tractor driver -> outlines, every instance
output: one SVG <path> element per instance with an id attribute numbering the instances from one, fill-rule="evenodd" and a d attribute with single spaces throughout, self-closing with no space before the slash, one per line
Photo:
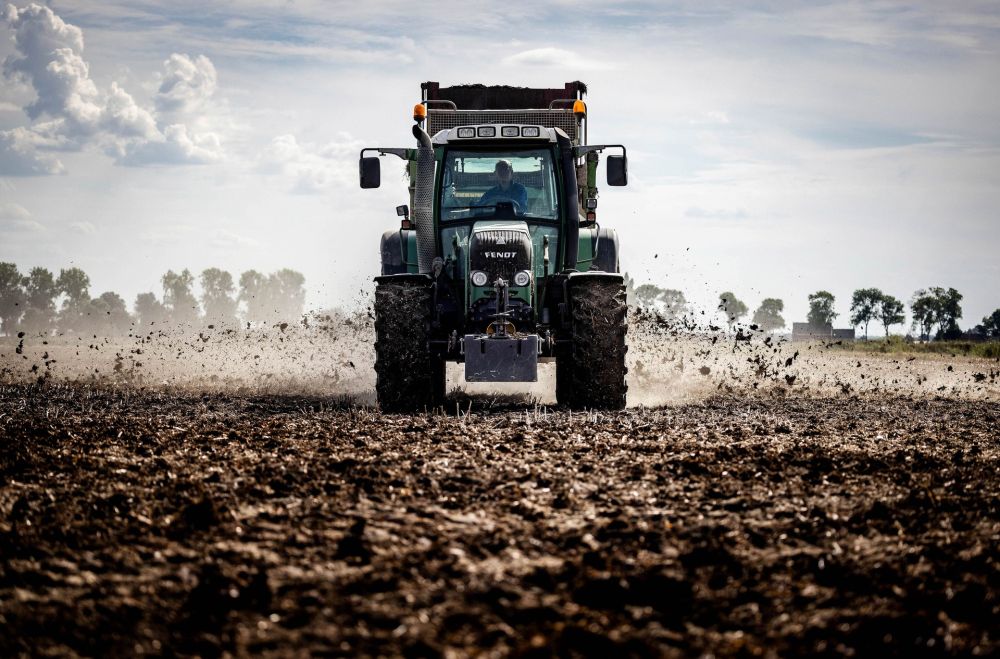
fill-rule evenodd
<path id="1" fill-rule="evenodd" d="M 494 174 L 497 180 L 497 185 L 486 191 L 478 201 L 476 205 L 494 205 L 498 202 L 508 201 L 513 202 L 515 212 L 524 213 L 527 208 L 527 189 L 521 184 L 513 181 L 513 169 L 511 163 L 506 160 L 498 160 L 495 166 Z"/>

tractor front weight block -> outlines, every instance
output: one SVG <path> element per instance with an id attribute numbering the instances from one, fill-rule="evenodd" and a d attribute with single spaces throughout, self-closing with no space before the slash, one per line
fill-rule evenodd
<path id="1" fill-rule="evenodd" d="M 469 382 L 537 382 L 538 348 L 539 344 L 537 334 L 514 337 L 493 337 L 471 334 L 463 336 L 465 363 L 465 379 Z"/>

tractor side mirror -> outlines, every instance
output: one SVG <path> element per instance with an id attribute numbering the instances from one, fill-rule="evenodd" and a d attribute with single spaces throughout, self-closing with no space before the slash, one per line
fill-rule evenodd
<path id="1" fill-rule="evenodd" d="M 360 187 L 364 189 L 375 188 L 380 187 L 380 162 L 378 157 L 362 157 L 359 162 L 360 176 Z"/>
<path id="2" fill-rule="evenodd" d="M 396 207 L 396 212 L 397 216 L 408 218 L 409 216 L 409 210 L 408 205 L 404 204 Z"/>
<path id="3" fill-rule="evenodd" d="M 610 186 L 623 186 L 627 185 L 627 160 L 625 155 L 620 156 L 609 156 L 606 158 L 607 178 L 607 184 Z"/>

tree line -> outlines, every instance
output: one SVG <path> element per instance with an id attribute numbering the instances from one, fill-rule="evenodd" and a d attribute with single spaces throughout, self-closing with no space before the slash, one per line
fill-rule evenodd
<path id="1" fill-rule="evenodd" d="M 660 288 L 654 284 L 648 283 L 635 286 L 633 280 L 626 275 L 627 296 L 635 301 L 638 306 L 655 310 L 667 319 L 677 319 L 692 312 L 683 292 L 676 289 Z M 752 314 L 751 323 L 768 332 L 783 328 L 786 324 L 782 314 L 785 305 L 782 300 L 777 298 L 765 298 Z M 749 314 L 749 307 L 731 292 L 725 292 L 720 295 L 718 310 L 724 314 L 728 325 L 731 329 Z"/>
<path id="2" fill-rule="evenodd" d="M 963 295 L 954 288 L 936 286 L 915 290 L 910 300 L 911 329 L 924 339 L 951 340 L 963 338 L 964 334 L 958 323 L 963 314 L 961 303 Z M 906 324 L 905 305 L 899 299 L 876 288 L 864 288 L 853 291 L 849 319 L 852 326 L 864 328 L 864 335 L 867 340 L 870 325 L 873 321 L 881 324 L 886 336 L 890 335 L 892 326 Z M 836 298 L 828 291 L 819 291 L 809 296 L 810 311 L 807 320 L 817 326 L 828 326 L 839 315 L 832 310 Z M 972 334 L 987 338 L 1000 338 L 1000 309 L 997 309 L 970 330 Z"/>
<path id="3" fill-rule="evenodd" d="M 204 322 L 217 325 L 296 318 L 303 314 L 305 299 L 305 277 L 292 269 L 282 269 L 267 275 L 252 269 L 242 273 L 237 284 L 230 273 L 218 268 L 204 269 L 199 276 L 201 293 L 199 298 L 194 293 L 195 276 L 187 269 L 177 272 L 170 270 L 161 277 L 162 298 L 158 299 L 154 292 L 139 293 L 130 312 L 124 299 L 112 290 L 95 297 L 90 296 L 91 279 L 81 268 L 60 269 L 58 277 L 44 267 L 35 267 L 23 275 L 14 263 L 0 262 L 0 331 L 8 335 L 21 331 L 48 333 L 53 331 L 84 333 L 115 334 L 126 333 L 134 325 L 145 327 L 155 324 Z"/>
<path id="4" fill-rule="evenodd" d="M 936 286 L 917 290 L 912 296 L 909 304 L 912 321 L 911 328 L 927 339 L 950 340 L 962 338 L 963 333 L 957 322 L 962 318 L 961 301 L 964 297 L 955 289 Z M 866 340 L 870 324 L 875 321 L 882 326 L 887 337 L 895 325 L 906 325 L 906 305 L 895 297 L 875 288 L 864 288 L 853 291 L 849 319 L 852 327 L 863 327 Z M 683 291 L 663 288 L 650 283 L 635 286 L 633 280 L 626 275 L 626 284 L 629 298 L 638 306 L 654 309 L 668 319 L 677 318 L 691 312 Z M 816 327 L 830 327 L 839 314 L 834 310 L 836 299 L 831 292 L 820 290 L 808 296 L 809 308 L 807 322 Z M 787 326 L 783 317 L 784 301 L 778 298 L 765 298 L 750 316 L 750 322 L 763 331 L 770 332 Z M 723 314 L 730 329 L 745 319 L 750 312 L 750 308 L 731 291 L 720 293 L 717 310 Z M 971 329 L 972 334 L 987 338 L 1000 338 L 1000 308 Z"/>

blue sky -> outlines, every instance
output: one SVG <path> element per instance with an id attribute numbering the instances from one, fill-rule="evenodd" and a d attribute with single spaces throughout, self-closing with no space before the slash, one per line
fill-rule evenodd
<path id="1" fill-rule="evenodd" d="M 356 301 L 376 271 L 378 235 L 395 224 L 394 206 L 405 201 L 404 183 L 389 176 L 380 191 L 358 190 L 355 163 L 360 146 L 409 146 L 409 113 L 424 80 L 554 86 L 579 78 L 590 85 L 591 141 L 623 142 L 629 146 L 631 186 L 602 192 L 598 219 L 621 232 L 624 266 L 638 280 L 681 289 L 697 307 L 713 307 L 718 293 L 730 288 L 753 308 L 764 297 L 783 297 L 788 321 L 804 319 L 808 294 L 823 288 L 835 293 L 843 322 L 852 290 L 873 285 L 906 301 L 918 287 L 953 286 L 965 294 L 963 327 L 1000 306 L 1000 156 L 1000 7 L 993 2 L 928 3 L 659 2 L 468 3 L 434 12 L 411 3 L 316 2 L 52 2 L 45 6 L 11 5 L 0 22 L 0 59 L 6 60 L 0 104 L 0 260 L 55 269 L 77 264 L 91 274 L 94 295 L 114 289 L 131 301 L 139 291 L 159 291 L 158 277 L 169 268 L 300 269 L 307 277 L 310 305 L 325 306 Z"/>

